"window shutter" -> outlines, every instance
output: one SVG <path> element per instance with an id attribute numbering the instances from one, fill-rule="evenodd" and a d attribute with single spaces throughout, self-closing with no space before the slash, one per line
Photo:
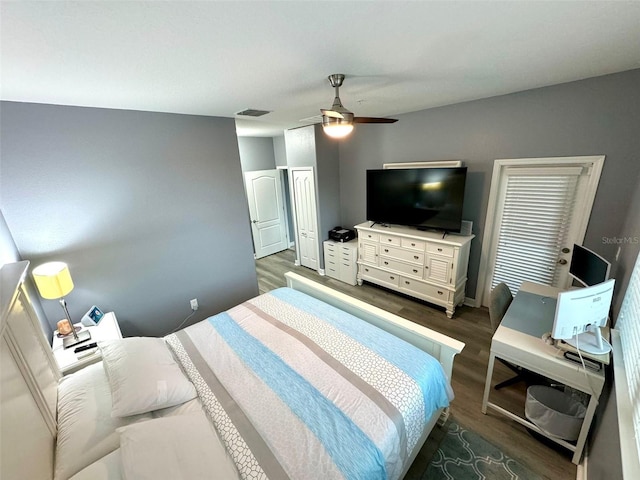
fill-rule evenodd
<path id="1" fill-rule="evenodd" d="M 618 410 L 619 422 L 625 423 L 625 427 L 630 428 L 627 423 L 632 422 L 634 433 L 634 439 L 629 435 L 621 439 L 621 443 L 626 441 L 635 442 L 635 448 L 637 455 L 635 459 L 636 468 L 640 461 L 640 316 L 640 254 L 636 261 L 615 326 L 619 334 L 621 347 L 618 353 L 614 347 L 614 363 L 618 363 L 621 352 L 622 370 L 614 370 L 618 403 L 627 393 L 629 402 L 623 402 L 629 407 L 627 411 L 622 412 L 620 408 Z M 621 387 L 628 392 L 617 390 Z M 624 385 L 624 377 L 626 377 L 626 385 Z M 623 374 L 618 377 L 618 372 Z"/>
<path id="2" fill-rule="evenodd" d="M 558 281 L 557 266 L 559 251 L 565 246 L 576 195 L 579 176 L 582 172 L 582 167 L 555 168 L 552 172 L 542 172 L 538 169 L 516 168 L 506 168 L 505 196 L 502 209 L 500 229 L 497 245 L 495 267 L 491 287 L 495 287 L 499 282 L 505 282 L 514 294 L 518 291 L 520 284 L 524 281 L 529 281 L 556 286 Z"/>

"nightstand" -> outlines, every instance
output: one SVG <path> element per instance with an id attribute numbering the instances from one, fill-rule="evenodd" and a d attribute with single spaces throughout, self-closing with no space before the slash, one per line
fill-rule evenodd
<path id="1" fill-rule="evenodd" d="M 63 339 L 57 336 L 57 330 L 53 334 L 52 351 L 62 374 L 65 375 L 76 371 L 90 364 L 95 363 L 101 360 L 101 356 L 100 351 L 97 347 L 92 349 L 77 353 L 73 352 L 76 347 L 71 347 L 67 349 L 63 349 Z M 123 338 L 122 336 L 117 319 L 114 312 L 107 312 L 96 326 L 85 327 L 78 323 L 76 326 L 82 326 L 82 330 L 87 330 L 91 332 L 91 340 L 76 346 L 107 340 Z"/>

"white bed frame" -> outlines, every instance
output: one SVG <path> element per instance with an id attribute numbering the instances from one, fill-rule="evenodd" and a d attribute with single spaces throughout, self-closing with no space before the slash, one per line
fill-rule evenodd
<path id="1" fill-rule="evenodd" d="M 26 478 L 34 480 L 48 480 L 53 478 L 55 445 L 57 433 L 57 388 L 61 375 L 24 285 L 29 262 L 23 261 L 5 265 L 0 268 L 0 438 L 0 478 L 9 480 Z M 407 341 L 437 358 L 443 366 L 447 377 L 451 378 L 454 356 L 462 351 L 465 344 L 372 306 L 300 276 L 289 272 L 286 277 L 289 286 L 342 309 Z M 435 414 L 419 445 L 423 444 L 435 423 L 446 411 Z M 420 449 L 416 447 L 412 461 Z"/>
<path id="2" fill-rule="evenodd" d="M 0 270 L 0 304 L 1 308 L 0 335 L 0 479 L 51 479 L 53 475 L 55 445 L 57 430 L 56 414 L 57 398 L 57 386 L 61 375 L 24 285 L 29 262 L 23 261 L 2 266 Z"/>

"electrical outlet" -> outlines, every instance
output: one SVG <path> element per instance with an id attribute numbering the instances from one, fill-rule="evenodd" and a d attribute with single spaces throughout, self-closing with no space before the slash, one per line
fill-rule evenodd
<path id="1" fill-rule="evenodd" d="M 198 309 L 199 307 L 197 298 L 193 298 L 195 299 L 190 300 L 190 306 L 193 311 L 199 310 Z"/>

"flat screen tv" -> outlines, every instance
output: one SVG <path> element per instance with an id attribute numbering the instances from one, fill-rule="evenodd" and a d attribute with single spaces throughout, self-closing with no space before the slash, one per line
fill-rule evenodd
<path id="1" fill-rule="evenodd" d="M 457 167 L 455 168 L 431 168 L 367 170 L 367 220 L 377 223 L 412 226 L 422 229 L 432 229 L 450 232 L 459 232 L 461 227 L 462 213 L 467 167 Z"/>

